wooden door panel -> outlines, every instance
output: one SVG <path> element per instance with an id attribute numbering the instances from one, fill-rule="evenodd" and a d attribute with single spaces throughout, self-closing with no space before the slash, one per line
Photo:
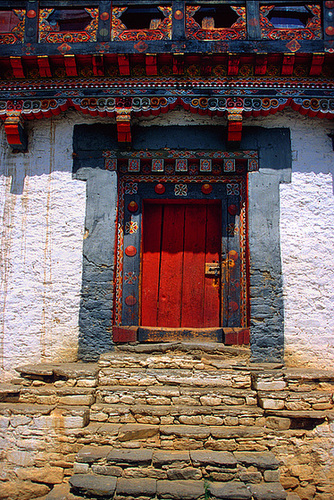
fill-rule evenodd
<path id="1" fill-rule="evenodd" d="M 160 277 L 158 307 L 158 317 L 157 326 L 162 326 L 171 327 L 180 326 L 181 318 L 182 290 L 183 260 L 183 253 L 182 253 L 184 233 L 184 220 L 185 206 L 177 204 L 164 204 L 163 216 L 160 273 Z"/>
<path id="2" fill-rule="evenodd" d="M 163 206 L 156 204 L 146 204 L 144 214 L 144 227 L 150 228 L 150 230 L 145 231 L 143 241 L 142 281 L 141 283 L 142 291 L 142 304 L 145 304 L 142 308 L 142 325 L 155 326 L 157 323 L 157 306 L 159 294 L 159 276 L 160 264 L 161 242 L 161 234 Z"/>
<path id="3" fill-rule="evenodd" d="M 203 315 L 204 307 L 204 287 L 205 249 L 206 227 L 206 205 L 185 205 L 185 218 L 183 258 L 182 308 L 181 327 L 191 326 L 192 327 L 200 327 L 204 326 L 204 319 Z"/>
<path id="4" fill-rule="evenodd" d="M 183 203 L 145 204 L 143 230 L 142 287 L 142 306 L 141 325 L 146 326 L 169 327 L 190 327 L 194 328 L 215 327 L 220 326 L 220 280 L 205 276 L 205 262 L 219 261 L 221 250 L 221 207 L 219 202 L 215 203 Z"/>

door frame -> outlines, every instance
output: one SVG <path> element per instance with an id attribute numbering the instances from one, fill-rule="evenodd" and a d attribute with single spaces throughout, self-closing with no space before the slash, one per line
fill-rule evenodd
<path id="1" fill-rule="evenodd" d="M 140 296 L 142 221 L 143 201 L 156 199 L 179 200 L 226 199 L 226 203 L 235 206 L 239 204 L 240 208 L 238 213 L 226 213 L 229 220 L 223 220 L 224 228 L 222 249 L 228 253 L 222 256 L 222 261 L 229 262 L 229 251 L 236 251 L 230 244 L 236 236 L 240 242 L 240 253 L 238 267 L 241 276 L 235 287 L 233 296 L 232 283 L 228 278 L 230 273 L 228 267 L 223 271 L 226 277 L 224 299 L 222 303 L 222 312 L 230 312 L 221 316 L 222 327 L 241 329 L 249 328 L 248 277 L 247 232 L 247 211 L 246 174 L 208 175 L 153 175 L 129 174 L 119 175 L 118 193 L 119 191 L 118 210 L 116 263 L 115 284 L 115 293 L 113 321 L 114 326 L 140 326 Z"/>

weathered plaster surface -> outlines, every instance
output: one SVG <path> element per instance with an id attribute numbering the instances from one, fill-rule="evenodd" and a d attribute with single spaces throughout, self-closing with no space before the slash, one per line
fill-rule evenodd
<path id="1" fill-rule="evenodd" d="M 280 185 L 281 215 L 280 220 L 281 248 L 285 313 L 285 363 L 293 365 L 298 364 L 326 368 L 333 366 L 334 358 L 334 197 L 333 193 L 334 157 L 332 142 L 328 135 L 334 129 L 330 121 L 303 117 L 292 112 L 287 112 L 271 117 L 246 121 L 250 123 L 267 127 L 289 127 L 291 131 L 292 155 L 292 183 Z"/>
<path id="2" fill-rule="evenodd" d="M 31 362 L 76 359 L 82 260 L 82 239 L 84 227 L 85 201 L 85 183 L 72 179 L 72 138 L 73 120 L 62 117 L 55 120 L 36 121 L 29 125 L 29 153 L 13 154 L 7 144 L 2 130 L 0 172 L 0 229 L 1 233 L 0 278 L 0 360 L 1 376 L 5 378 L 14 375 L 14 367 Z"/>

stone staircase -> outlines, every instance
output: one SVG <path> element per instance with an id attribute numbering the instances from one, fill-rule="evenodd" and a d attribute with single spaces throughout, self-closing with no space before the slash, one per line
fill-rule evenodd
<path id="1" fill-rule="evenodd" d="M 327 464 L 319 463 L 314 444 L 324 426 L 330 426 L 334 418 L 333 402 L 334 372 L 299 369 L 287 369 L 281 365 L 257 365 L 249 363 L 249 350 L 245 347 L 229 347 L 214 343 L 200 344 L 174 342 L 167 344 L 143 344 L 118 346 L 114 352 L 102 355 L 98 363 L 81 363 L 28 366 L 18 369 L 22 377 L 1 388 L 0 418 L 1 438 L 5 439 L 3 483 L 0 498 L 14 500 L 36 498 L 41 500 L 116 499 L 227 499 L 271 500 L 307 498 L 333 500 L 330 457 Z M 305 449 L 309 451 L 309 462 L 305 463 Z M 326 454 L 323 443 L 322 461 Z"/>

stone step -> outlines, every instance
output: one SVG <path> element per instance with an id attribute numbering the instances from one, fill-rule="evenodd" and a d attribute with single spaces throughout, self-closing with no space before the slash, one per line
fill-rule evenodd
<path id="1" fill-rule="evenodd" d="M 263 416 L 263 410 L 257 407 L 249 406 L 208 406 L 162 405 L 145 405 L 135 404 L 131 405 L 117 404 L 92 404 L 90 415 L 91 421 L 97 421 L 115 423 L 126 423 L 163 424 L 168 425 L 172 424 L 209 425 L 255 425 L 257 419 Z"/>
<path id="2" fill-rule="evenodd" d="M 80 443 L 84 444 L 105 445 L 111 445 L 116 448 L 138 449 L 143 448 L 153 448 L 182 450 L 193 449 L 204 449 L 234 451 L 238 449 L 244 451 L 266 451 L 270 447 L 272 436 L 272 431 L 262 426 L 216 426 L 194 425 L 159 425 L 137 424 L 116 424 L 91 422 L 84 430 L 84 434 L 80 439 Z"/>
<path id="3" fill-rule="evenodd" d="M 0 385 L 0 402 L 18 402 L 20 394 L 21 389 L 21 385 L 17 385 L 9 383 L 4 383 Z"/>
<path id="4" fill-rule="evenodd" d="M 80 500 L 84 498 L 113 498 L 117 496 L 124 498 L 128 497 L 132 498 L 143 497 L 144 493 L 146 498 L 166 498 L 178 500 L 189 500 L 209 497 L 214 499 L 235 500 L 283 500 L 287 497 L 281 485 L 276 482 L 272 482 L 250 485 L 240 482 L 229 481 L 212 483 L 192 480 L 178 480 L 170 481 L 162 480 L 154 482 L 143 479 L 128 479 L 115 477 L 110 480 L 91 474 L 75 474 L 71 480 L 74 495 L 70 491 L 70 484 L 55 485 L 54 489 L 42 499 L 45 500 Z"/>
<path id="5" fill-rule="evenodd" d="M 90 406 L 95 402 L 95 388 L 79 387 L 72 387 L 65 385 L 57 387 L 57 382 L 54 384 L 45 384 L 39 387 L 31 386 L 26 387 L 24 386 L 21 387 L 19 401 L 24 403 L 35 404 L 59 405 Z"/>
<path id="6" fill-rule="evenodd" d="M 11 426 L 16 427 L 19 425 L 24 425 L 28 428 L 34 430 L 38 429 L 39 431 L 46 430 L 54 430 L 58 432 L 61 429 L 71 429 L 82 428 L 88 425 L 89 421 L 89 408 L 80 406 L 63 406 L 22 403 L 14 403 L 2 402 L 0 405 L 0 417 L 2 417 L 4 428 Z"/>
<path id="7" fill-rule="evenodd" d="M 227 346 L 221 343 L 213 342 L 184 342 L 174 341 L 176 342 L 158 343 L 143 343 L 131 344 L 117 345 L 112 353 L 123 352 L 121 353 L 143 354 L 151 354 L 178 353 L 186 353 L 196 358 L 205 354 L 218 354 L 220 359 L 232 359 L 238 357 L 248 360 L 250 356 L 250 349 L 246 346 Z M 105 354 L 103 354 L 100 359 L 105 359 Z"/>
<path id="8" fill-rule="evenodd" d="M 133 450 L 123 449 L 116 449 L 111 446 L 85 446 L 78 452 L 74 466 L 74 472 L 82 474 L 93 474 L 105 476 L 115 476 L 129 479 L 140 478 L 178 480 L 195 480 L 204 479 L 210 481 L 242 481 L 246 483 L 255 483 L 279 481 L 279 463 L 271 452 L 235 452 L 204 450 L 189 450 L 177 451 L 150 449 L 145 448 Z"/>
<path id="9" fill-rule="evenodd" d="M 287 390 L 291 392 L 299 392 L 326 391 L 334 393 L 334 370 L 320 370 L 308 368 L 286 368 L 282 370 L 273 370 L 269 368 L 263 371 L 257 370 L 252 375 L 253 386 L 254 390 L 271 392 L 276 391 L 282 391 Z"/>
<path id="10" fill-rule="evenodd" d="M 207 405 L 216 406 L 223 405 L 240 406 L 244 405 L 257 406 L 257 393 L 249 389 L 236 389 L 228 387 L 197 387 L 175 386 L 149 386 L 145 387 L 127 386 L 114 386 L 98 386 L 96 393 L 96 402 L 114 404 L 118 403 L 131 405 L 135 404 L 169 405 L 167 404 L 197 405 L 205 406 Z"/>
<path id="11" fill-rule="evenodd" d="M 181 368 L 199 370 L 229 369 L 231 367 L 243 369 L 247 368 L 248 362 L 242 358 L 231 358 L 226 359 L 218 354 L 213 354 L 203 353 L 193 354 L 172 352 L 166 353 L 134 353 L 123 351 L 103 354 L 98 363 L 99 368 L 125 368 L 129 367 L 134 368 L 161 368 L 165 369 L 172 368 L 176 369 Z"/>
<path id="12" fill-rule="evenodd" d="M 295 392 L 286 390 L 278 391 L 258 391 L 258 397 L 259 405 L 265 409 L 273 409 L 298 411 L 311 410 L 327 410 L 334 409 L 334 403 L 333 394 L 334 386 L 332 390 L 321 390 L 323 391 L 315 390 L 306 392 L 298 391 Z"/>
<path id="13" fill-rule="evenodd" d="M 74 362 L 72 363 L 65 363 L 49 364 L 45 363 L 25 365 L 21 367 L 16 368 L 16 372 L 20 373 L 21 377 L 29 381 L 39 380 L 47 383 L 51 383 L 58 380 L 70 380 L 74 386 L 76 384 L 85 387 L 95 387 L 97 382 L 98 367 L 97 363 L 90 363 Z"/>
<path id="14" fill-rule="evenodd" d="M 168 369 L 122 368 L 101 368 L 99 374 L 99 386 L 115 385 L 122 386 L 133 386 L 176 385 L 196 387 L 228 387 L 236 389 L 251 389 L 251 377 L 250 372 L 246 370 L 232 370 L 234 369 L 216 370 Z"/>

